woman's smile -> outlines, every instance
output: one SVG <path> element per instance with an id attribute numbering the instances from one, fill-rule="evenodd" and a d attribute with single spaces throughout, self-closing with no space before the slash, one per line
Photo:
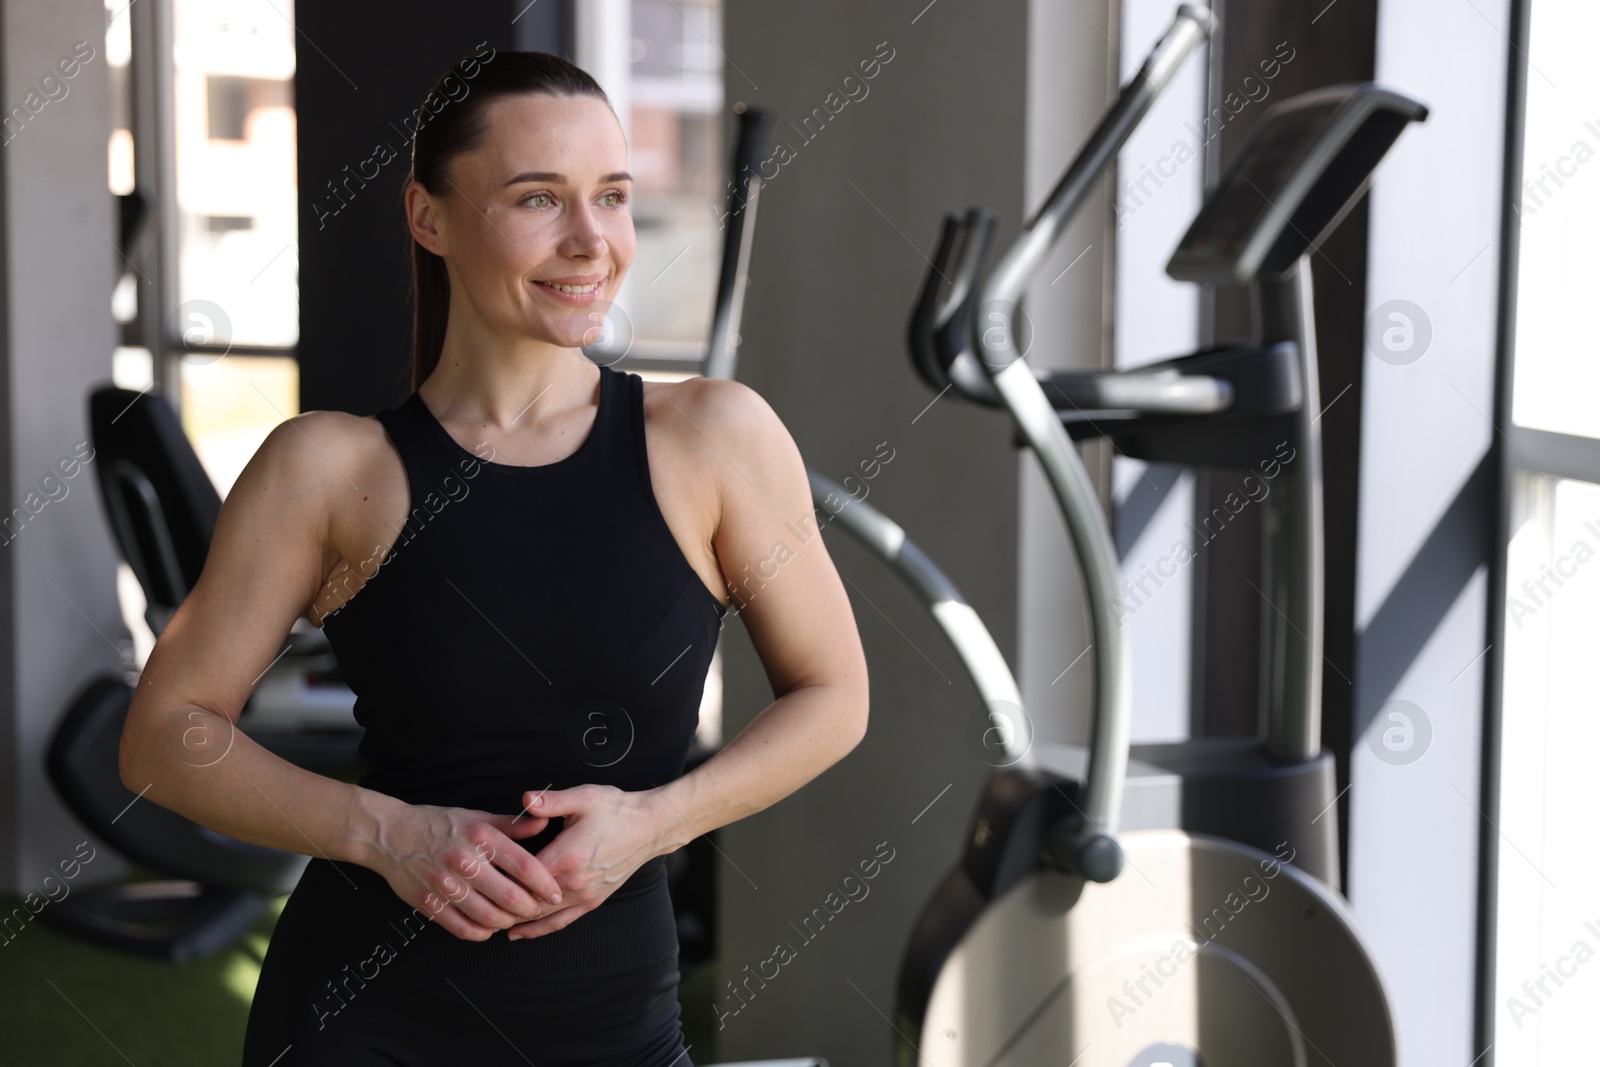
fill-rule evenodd
<path id="1" fill-rule="evenodd" d="M 535 289 L 560 302 L 572 306 L 582 306 L 593 302 L 601 296 L 606 275 L 595 275 L 533 281 Z"/>

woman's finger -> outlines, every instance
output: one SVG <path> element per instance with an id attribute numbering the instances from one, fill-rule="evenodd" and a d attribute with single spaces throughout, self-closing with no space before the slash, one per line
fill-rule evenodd
<path id="1" fill-rule="evenodd" d="M 562 929 L 593 909 L 593 904 L 576 904 L 561 909 L 531 922 L 520 923 L 508 930 L 508 937 L 519 939 L 536 937 Z"/>
<path id="2" fill-rule="evenodd" d="M 432 891 L 424 891 L 421 900 L 413 901 L 413 906 L 426 912 L 430 918 L 456 937 L 464 940 L 481 941 L 492 935 L 494 930 L 471 920 L 453 904 Z"/>
<path id="3" fill-rule="evenodd" d="M 527 857 L 526 850 L 512 842 L 505 850 L 492 850 L 480 860 L 474 859 L 471 863 L 473 870 L 470 876 L 473 887 L 501 909 L 514 916 L 516 921 L 547 914 L 552 904 L 538 896 L 514 873 L 505 873 L 497 864 L 504 862 L 509 866 L 525 867 L 515 859 L 518 852 Z M 542 869 L 542 864 L 534 863 Z"/>
<path id="4" fill-rule="evenodd" d="M 480 889 L 477 884 L 480 880 L 478 874 L 470 875 L 453 871 L 447 865 L 434 873 L 434 891 L 445 898 L 469 921 L 487 929 L 490 934 L 499 929 L 505 929 L 524 920 L 528 912 L 516 913 L 503 908 Z M 477 859 L 469 859 L 465 865 L 475 865 L 478 873 L 486 869 Z"/>
<path id="5" fill-rule="evenodd" d="M 516 816 L 495 816 L 494 818 L 501 821 L 500 828 L 510 837 L 518 839 L 535 835 L 549 825 L 549 818 L 542 815 L 521 814 Z"/>
<path id="6" fill-rule="evenodd" d="M 548 905 L 557 905 L 561 903 L 562 892 L 557 880 L 537 858 L 525 848 L 506 837 L 497 840 L 490 834 L 489 839 L 496 852 L 493 863 Z M 502 815 L 502 821 L 511 818 Z"/>

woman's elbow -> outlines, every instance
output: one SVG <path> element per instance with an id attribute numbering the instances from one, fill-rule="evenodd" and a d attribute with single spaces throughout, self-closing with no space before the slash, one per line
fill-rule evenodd
<path id="1" fill-rule="evenodd" d="M 848 742 L 843 754 L 851 752 L 865 739 L 869 720 L 869 690 L 864 680 L 860 685 L 847 687 L 845 691 L 846 695 L 842 703 L 845 710 L 843 731 Z"/>
<path id="2" fill-rule="evenodd" d="M 138 793 L 150 787 L 155 779 L 156 769 L 153 763 L 157 753 L 157 747 L 151 732 L 150 709 L 143 709 L 137 696 L 130 706 L 124 720 L 118 748 L 118 770 L 123 785 L 131 791 Z"/>
<path id="3" fill-rule="evenodd" d="M 142 744 L 134 725 L 134 721 L 131 716 L 124 721 L 118 748 L 118 768 L 122 784 L 131 791 L 138 793 L 151 783 L 142 765 L 144 752 Z"/>

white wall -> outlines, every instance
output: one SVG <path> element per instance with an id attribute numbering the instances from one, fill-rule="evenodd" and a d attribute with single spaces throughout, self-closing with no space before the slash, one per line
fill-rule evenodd
<path id="1" fill-rule="evenodd" d="M 1086 652 L 1091 639 L 1080 566 L 1055 498 L 1032 451 L 1019 451 L 1018 636 L 1018 682 L 1038 740 L 1085 742 L 1095 691 L 1094 655 Z M 1042 204 L 1116 92 L 1118 78 L 1112 42 L 1117 38 L 1116 4 L 1068 5 L 1035 2 L 1030 5 L 1025 203 L 1028 216 Z M 1058 369 L 1101 370 L 1109 343 L 1104 300 L 1113 258 L 1110 244 L 1108 183 L 1103 182 L 1064 233 L 1028 291 L 1024 309 L 1034 334 L 1026 355 L 1031 365 Z M 1004 214 L 995 260 L 1024 220 Z M 1084 455 L 1095 475 L 1092 447 Z"/>
<path id="2" fill-rule="evenodd" d="M 1200 203 L 1205 163 L 1197 156 L 1142 193 L 1130 181 L 1165 160 L 1176 141 L 1198 142 L 1189 130 L 1203 112 L 1205 53 L 1192 54 L 1120 153 L 1117 188 L 1105 181 L 1066 232 L 1029 292 L 1027 308 L 1036 339 L 1027 357 L 1036 366 L 1073 370 L 1132 366 L 1192 350 L 1198 342 L 1198 290 L 1167 278 L 1164 264 Z M 1083 654 L 1092 640 L 1079 565 L 1053 496 L 1034 456 L 1021 455 L 1019 683 L 1041 740 L 1085 742 L 1094 695 L 1094 656 Z M 1030 212 L 1045 198 L 1082 141 L 1170 23 L 1175 6 L 1165 0 L 1123 0 L 1119 20 L 1108 11 L 1099 19 L 1072 5 L 1040 5 L 1030 70 L 1030 99 L 1056 105 L 1030 117 L 1027 201 Z M 1184 568 L 1150 595 L 1127 599 L 1133 678 L 1133 741 L 1182 739 L 1188 729 L 1191 568 Z M 1124 580 L 1137 580 L 1180 540 L 1191 545 L 1192 478 L 1186 473 L 1163 496 L 1159 510 L 1121 561 Z M 1112 495 L 1118 506 L 1137 490 L 1160 492 L 1164 479 L 1146 472 L 1146 463 L 1115 456 L 1112 465 Z M 1091 72 L 1061 53 L 1068 40 L 1087 57 L 1097 56 L 1104 76 L 1095 92 Z M 1083 451 L 1093 476 L 1106 445 L 1096 442 Z"/>
<path id="3" fill-rule="evenodd" d="M 1192 54 L 1123 149 L 1119 159 L 1116 292 L 1116 366 L 1131 367 L 1191 351 L 1199 344 L 1199 287 L 1170 279 L 1164 270 L 1167 262 L 1200 205 L 1204 185 L 1206 148 L 1200 121 L 1205 112 L 1207 48 Z M 1191 525 L 1194 479 L 1188 471 L 1179 475 L 1138 539 L 1123 554 L 1122 565 L 1133 662 L 1133 741 L 1178 740 L 1189 736 L 1191 604 L 1195 569 L 1204 563 L 1195 559 L 1159 585 L 1146 577 L 1142 589 L 1127 586 L 1152 572 L 1169 571 L 1186 554 L 1173 546 L 1198 547 Z M 1176 5 L 1167 0 L 1125 0 L 1122 76 L 1130 79 L 1150 47 L 1170 22 Z M 1134 493 L 1156 492 L 1166 481 L 1145 463 L 1120 457 L 1115 461 L 1114 490 L 1120 507 Z"/>
<path id="4" fill-rule="evenodd" d="M 0 508 L 30 515 L 13 541 L 0 547 L 0 776 L 0 887 L 18 894 L 45 892 L 41 880 L 71 858 L 86 835 L 61 805 L 46 778 L 43 753 L 50 736 L 74 691 L 93 673 L 121 662 L 112 642 L 125 637 L 116 596 L 116 568 L 91 463 L 68 478 L 40 485 L 88 436 L 86 406 L 89 383 L 110 378 L 115 333 L 109 305 L 117 260 L 115 215 L 107 181 L 110 93 L 105 56 L 105 9 L 101 0 L 57 0 L 51 3 L 0 4 L 0 106 L 38 112 L 9 128 L 0 151 L 0 209 L 4 254 L 3 326 L 0 333 Z M 121 874 L 118 859 L 101 846 L 81 877 L 96 883 Z M 76 75 L 40 87 L 40 81 L 85 41 Z"/>
<path id="5" fill-rule="evenodd" d="M 1423 100 L 1432 110 L 1426 122 L 1408 129 L 1380 167 L 1372 191 L 1357 577 L 1357 721 L 1372 720 L 1352 754 L 1349 896 L 1390 983 L 1401 1032 L 1403 1062 L 1416 1065 L 1473 1063 L 1483 1050 L 1473 1047 L 1481 731 L 1486 573 L 1479 559 L 1462 557 L 1482 543 L 1486 515 L 1474 505 L 1447 517 L 1491 443 L 1495 346 L 1508 7 L 1506 0 L 1393 0 L 1379 5 L 1377 81 Z M 1373 355 L 1390 320 L 1374 324 L 1373 313 L 1395 299 L 1411 302 L 1431 329 L 1430 348 L 1409 363 L 1402 354 Z M 1384 749 L 1384 732 L 1405 725 L 1383 706 L 1396 698 L 1415 704 L 1431 728 L 1431 740 Z M 1406 662 L 1394 667 L 1396 637 L 1406 642 Z"/>

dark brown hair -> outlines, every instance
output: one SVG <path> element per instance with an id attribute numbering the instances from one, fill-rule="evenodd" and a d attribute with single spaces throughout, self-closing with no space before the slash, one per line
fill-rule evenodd
<path id="1" fill-rule="evenodd" d="M 446 175 L 454 158 L 477 147 L 487 132 L 486 105 L 499 97 L 529 94 L 597 97 L 610 103 L 601 87 L 589 74 L 563 58 L 548 53 L 525 51 L 492 51 L 486 60 L 480 53 L 457 62 L 439 78 L 418 110 L 412 140 L 411 167 L 402 190 L 414 179 L 432 195 L 443 197 L 452 189 Z M 412 238 L 413 343 L 412 390 L 416 390 L 438 365 L 448 320 L 450 289 L 445 262 Z"/>

